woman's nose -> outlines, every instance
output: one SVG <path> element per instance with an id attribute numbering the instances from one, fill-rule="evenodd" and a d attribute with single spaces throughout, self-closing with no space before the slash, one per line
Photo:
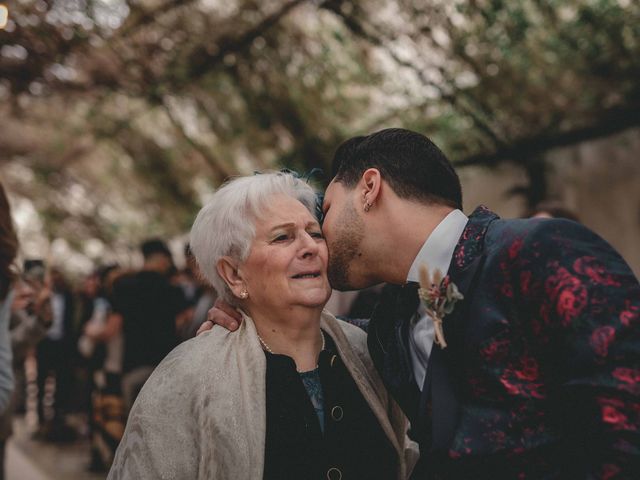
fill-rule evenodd
<path id="1" fill-rule="evenodd" d="M 303 258 L 309 256 L 316 255 L 318 251 L 318 244 L 316 240 L 309 234 L 305 232 L 302 236 L 302 243 L 301 254 Z"/>

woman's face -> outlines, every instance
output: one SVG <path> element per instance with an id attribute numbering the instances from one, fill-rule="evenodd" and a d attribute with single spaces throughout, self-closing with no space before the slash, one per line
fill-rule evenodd
<path id="1" fill-rule="evenodd" d="M 286 195 L 279 194 L 271 197 L 268 206 L 255 224 L 256 234 L 246 261 L 238 268 L 238 273 L 244 281 L 249 296 L 246 302 L 249 310 L 258 309 L 264 314 L 273 313 L 281 314 L 295 307 L 312 307 L 322 309 L 332 292 L 326 275 L 328 252 L 319 224 L 302 203 Z"/>

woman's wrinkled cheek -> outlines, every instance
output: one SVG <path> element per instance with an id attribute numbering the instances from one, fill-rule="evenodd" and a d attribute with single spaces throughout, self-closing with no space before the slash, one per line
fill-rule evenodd
<path id="1" fill-rule="evenodd" d="M 256 295 L 261 295 L 261 293 L 270 291 L 275 288 L 281 287 L 283 283 L 282 278 L 285 274 L 278 268 L 274 259 L 266 255 L 260 255 L 253 258 L 247 270 L 247 282 Z"/>

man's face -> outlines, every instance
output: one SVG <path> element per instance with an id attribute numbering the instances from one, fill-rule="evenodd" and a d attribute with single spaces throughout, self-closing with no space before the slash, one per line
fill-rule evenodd
<path id="1" fill-rule="evenodd" d="M 159 253 L 152 256 L 154 260 L 158 272 L 164 275 L 168 275 L 173 267 L 173 261 L 170 256 L 163 253 Z"/>
<path id="2" fill-rule="evenodd" d="M 332 288 L 343 291 L 361 288 L 368 285 L 361 284 L 357 274 L 358 264 L 362 256 L 361 245 L 364 238 L 364 222 L 355 206 L 355 190 L 346 189 L 341 183 L 332 181 L 326 190 L 323 205 L 324 219 L 322 227 L 329 251 L 328 275 Z"/>

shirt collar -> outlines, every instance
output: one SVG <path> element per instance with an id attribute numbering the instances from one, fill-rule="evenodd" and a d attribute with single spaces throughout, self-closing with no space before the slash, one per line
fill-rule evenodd
<path id="1" fill-rule="evenodd" d="M 461 235 L 469 219 L 461 210 L 457 209 L 451 212 L 439 223 L 426 240 L 413 262 L 408 274 L 407 281 L 414 282 L 419 282 L 419 268 L 424 264 L 428 266 L 430 272 L 435 272 L 436 268 L 444 275 L 446 275 L 456 246 Z"/>

